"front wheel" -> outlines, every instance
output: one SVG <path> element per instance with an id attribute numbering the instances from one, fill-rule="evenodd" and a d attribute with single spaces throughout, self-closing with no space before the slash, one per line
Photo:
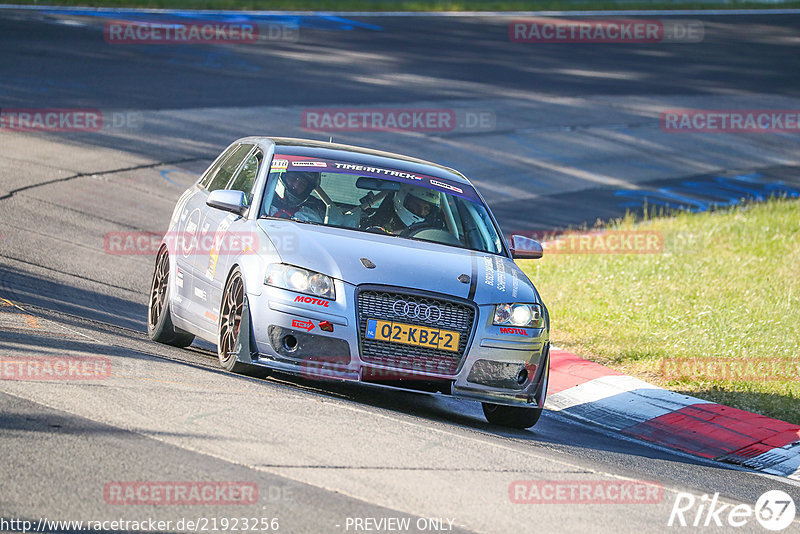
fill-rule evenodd
<path id="1" fill-rule="evenodd" d="M 182 348 L 190 345 L 196 336 L 174 327 L 171 317 L 170 306 L 169 276 L 170 272 L 169 255 L 166 247 L 162 247 L 158 252 L 151 288 L 148 310 L 148 337 L 154 341 Z"/>
<path id="2" fill-rule="evenodd" d="M 268 376 L 268 371 L 262 367 L 237 361 L 237 357 L 240 334 L 249 336 L 249 327 L 242 333 L 243 320 L 249 321 L 249 311 L 245 303 L 246 298 L 244 284 L 240 270 L 237 266 L 231 274 L 225 288 L 221 309 L 219 331 L 218 356 L 221 366 L 230 372 L 261 378 Z M 246 337 L 244 342 L 250 345 Z"/>
<path id="3" fill-rule="evenodd" d="M 520 429 L 526 429 L 534 426 L 538 421 L 542 413 L 543 408 L 528 408 L 499 405 L 488 403 L 482 403 L 483 411 L 486 418 L 490 423 L 502 426 Z"/>

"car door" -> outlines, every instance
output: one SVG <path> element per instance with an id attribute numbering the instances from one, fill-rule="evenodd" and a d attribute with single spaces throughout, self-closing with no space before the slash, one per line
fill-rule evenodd
<path id="1" fill-rule="evenodd" d="M 171 224 L 167 239 L 171 245 L 172 255 L 175 265 L 175 282 L 173 286 L 176 295 L 172 298 L 173 313 L 176 317 L 177 322 L 186 321 L 196 325 L 197 321 L 193 318 L 194 298 L 194 269 L 197 241 L 201 229 L 205 209 L 206 189 L 219 170 L 238 148 L 239 144 L 235 142 L 225 150 L 211 165 L 196 184 L 182 195 L 176 206 L 175 214 L 176 220 Z"/>
<path id="2" fill-rule="evenodd" d="M 206 206 L 206 215 L 201 234 L 203 241 L 200 251 L 195 257 L 194 274 L 194 292 L 196 299 L 204 304 L 202 311 L 198 318 L 201 327 L 216 334 L 222 294 L 228 273 L 236 256 L 241 250 L 237 247 L 241 242 L 242 235 L 246 234 L 247 218 L 214 208 Z M 230 189 L 244 192 L 248 203 L 252 200 L 255 180 L 264 158 L 262 150 L 250 145 L 242 145 L 232 156 L 230 162 L 225 164 L 209 186 L 206 195 L 217 189 Z M 233 165 L 241 157 L 240 164 Z"/>
<path id="3" fill-rule="evenodd" d="M 177 236 L 178 265 L 182 274 L 176 278 L 176 283 L 183 286 L 180 290 L 184 299 L 180 316 L 193 325 L 206 331 L 208 339 L 217 333 L 208 330 L 203 319 L 212 308 L 207 289 L 198 283 L 203 273 L 198 273 L 198 264 L 207 264 L 210 248 L 210 241 L 220 221 L 219 211 L 205 205 L 210 191 L 224 188 L 252 149 L 252 144 L 233 144 L 196 186 L 196 191 L 190 196 L 182 213 Z"/>

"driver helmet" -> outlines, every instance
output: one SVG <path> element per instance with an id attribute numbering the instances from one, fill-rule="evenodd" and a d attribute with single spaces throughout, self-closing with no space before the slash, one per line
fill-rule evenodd
<path id="1" fill-rule="evenodd" d="M 293 208 L 299 206 L 308 199 L 314 189 L 318 187 L 320 183 L 320 173 L 304 171 L 288 171 L 281 174 L 278 180 L 275 192 L 280 199 L 283 206 L 289 208 Z"/>
<path id="2" fill-rule="evenodd" d="M 440 197 L 439 193 L 428 188 L 406 184 L 402 184 L 394 196 L 394 208 L 398 216 L 406 226 L 410 226 L 422 222 L 440 203 Z"/>

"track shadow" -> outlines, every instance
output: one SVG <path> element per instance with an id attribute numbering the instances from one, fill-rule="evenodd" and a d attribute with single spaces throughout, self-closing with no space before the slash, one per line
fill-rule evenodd
<path id="1" fill-rule="evenodd" d="M 104 294 L 74 285 L 70 285 L 50 279 L 41 278 L 11 266 L 0 264 L 0 296 L 22 305 L 28 304 L 92 320 L 99 321 L 142 332 L 146 331 L 146 318 L 147 310 L 144 304 L 116 296 Z M 68 325 L 70 319 L 65 319 Z"/>
<path id="2" fill-rule="evenodd" d="M 282 384 L 291 388 L 298 388 L 316 393 L 445 424 L 453 424 L 473 429 L 485 433 L 528 442 L 535 446 L 554 445 L 620 454 L 635 454 L 646 458 L 676 461 L 693 465 L 707 464 L 705 460 L 685 457 L 644 445 L 632 447 L 631 442 L 613 438 L 599 429 L 581 423 L 565 422 L 567 418 L 545 410 L 537 425 L 525 431 L 492 425 L 485 420 L 479 402 L 465 401 L 439 394 L 429 394 L 397 390 L 373 385 L 325 380 L 313 380 L 274 372 L 266 382 Z M 585 427 L 579 438 L 574 435 L 577 423 Z M 569 429 L 569 434 L 562 433 L 564 429 Z M 724 470 L 728 466 L 718 465 Z"/>

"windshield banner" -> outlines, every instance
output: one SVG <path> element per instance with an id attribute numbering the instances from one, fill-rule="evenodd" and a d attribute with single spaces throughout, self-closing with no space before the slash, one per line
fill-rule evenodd
<path id="1" fill-rule="evenodd" d="M 270 167 L 271 172 L 298 171 L 304 171 L 347 174 L 386 179 L 399 182 L 418 185 L 464 198 L 473 202 L 480 203 L 476 192 L 470 185 L 441 178 L 405 171 L 350 162 L 331 160 L 304 156 L 275 154 Z"/>

